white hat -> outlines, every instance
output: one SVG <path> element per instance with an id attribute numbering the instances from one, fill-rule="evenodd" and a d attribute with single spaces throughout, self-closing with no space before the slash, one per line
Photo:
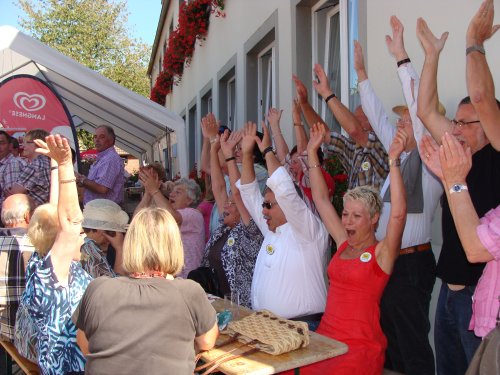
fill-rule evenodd
<path id="1" fill-rule="evenodd" d="M 88 202 L 85 206 L 83 212 L 84 219 L 82 225 L 83 228 L 106 230 L 120 232 L 126 232 L 128 225 L 129 218 L 126 212 L 121 209 L 119 205 L 112 201 L 107 199 L 96 199 Z"/>

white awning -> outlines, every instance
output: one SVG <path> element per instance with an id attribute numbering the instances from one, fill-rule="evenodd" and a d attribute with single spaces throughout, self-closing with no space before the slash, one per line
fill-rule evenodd
<path id="1" fill-rule="evenodd" d="M 185 125 L 181 117 L 162 106 L 112 81 L 53 49 L 9 26 L 0 26 L 0 81 L 15 74 L 28 74 L 36 76 L 48 82 L 62 98 L 73 118 L 76 126 L 91 131 L 102 124 L 111 125 L 115 129 L 117 146 L 139 158 L 146 153 L 151 161 L 154 143 L 164 137 L 167 131 L 176 132 L 177 154 L 181 175 L 187 175 L 187 147 Z"/>

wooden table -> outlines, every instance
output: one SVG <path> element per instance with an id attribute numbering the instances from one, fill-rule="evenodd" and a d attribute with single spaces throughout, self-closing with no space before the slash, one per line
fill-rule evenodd
<path id="1" fill-rule="evenodd" d="M 252 354 L 229 361 L 220 365 L 218 370 L 228 375 L 246 374 L 259 375 L 267 375 L 296 368 L 340 355 L 346 353 L 348 349 L 346 344 L 340 342 L 318 334 L 314 332 L 310 332 L 310 343 L 307 347 L 276 356 L 271 355 L 260 351 Z M 209 350 L 202 355 L 203 361 L 209 361 L 227 352 L 240 344 L 234 343 L 221 348 Z M 217 312 L 223 310 L 224 300 L 217 300 L 212 303 Z M 252 311 L 240 306 L 240 318 L 249 315 Z M 220 343 L 228 338 L 226 335 L 221 334 L 216 343 Z M 245 345 L 242 349 L 232 353 L 236 354 L 249 348 Z"/>

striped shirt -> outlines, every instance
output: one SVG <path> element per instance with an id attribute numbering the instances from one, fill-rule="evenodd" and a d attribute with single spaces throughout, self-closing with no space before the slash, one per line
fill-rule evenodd
<path id="1" fill-rule="evenodd" d="M 26 235 L 26 230 L 23 228 L 1 228 L 0 231 L 0 339 L 12 342 L 14 337 L 14 329 L 16 314 L 21 296 L 25 288 L 25 266 L 34 249 Z"/>
<path id="2" fill-rule="evenodd" d="M 327 152 L 335 152 L 348 176 L 348 190 L 359 186 L 370 185 L 375 187 L 379 192 L 389 172 L 388 158 L 385 148 L 375 134 L 371 131 L 368 135 L 368 141 L 365 147 L 359 145 L 352 139 L 332 131 L 329 145 L 327 148 Z"/>

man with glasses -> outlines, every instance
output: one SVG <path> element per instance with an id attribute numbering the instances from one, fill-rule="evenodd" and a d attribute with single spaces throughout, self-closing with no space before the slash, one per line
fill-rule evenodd
<path id="1" fill-rule="evenodd" d="M 33 140 L 41 140 L 45 141 L 45 137 L 50 134 L 44 129 L 32 129 L 24 134 L 24 145 L 22 155 L 29 162 L 23 169 L 16 181 L 12 185 L 11 187 L 4 190 L 6 196 L 14 194 L 28 194 L 33 200 L 36 206 L 49 202 L 50 180 L 50 160 L 47 156 L 35 153 L 37 146 Z"/>
<path id="2" fill-rule="evenodd" d="M 15 157 L 10 150 L 12 139 L 10 135 L 4 131 L 0 130 L 0 207 L 7 195 L 5 194 L 7 189 L 11 187 L 18 178 L 26 163 L 20 158 Z"/>
<path id="3" fill-rule="evenodd" d="M 432 219 L 443 190 L 439 180 L 423 165 L 419 153 L 418 144 L 426 129 L 417 117 L 417 93 L 419 82 L 419 77 L 412 65 L 404 46 L 403 34 L 404 28 L 398 17 L 392 16 L 390 20 L 392 31 L 392 37 L 386 36 L 387 47 L 395 59 L 398 73 L 407 105 L 394 107 L 393 111 L 399 116 L 395 126 L 392 125 L 367 76 L 360 44 L 355 41 L 354 64 L 358 77 L 360 95 L 362 107 L 377 136 L 387 151 L 397 132 L 402 132 L 408 137 L 407 146 L 401 156 L 401 170 L 407 194 L 407 216 L 399 256 L 395 263 L 394 268 L 381 300 L 381 325 L 388 342 L 385 367 L 392 370 L 409 375 L 435 375 L 434 357 L 428 336 L 430 329 L 429 313 L 431 296 L 436 277 L 435 272 L 436 261 L 431 245 Z M 389 189 L 390 175 L 381 186 L 381 194 L 384 204 L 376 234 L 377 240 L 385 237 L 390 214 L 391 200 Z"/>
<path id="4" fill-rule="evenodd" d="M 114 147 L 115 141 L 115 134 L 112 127 L 105 125 L 101 125 L 96 128 L 94 137 L 95 147 L 98 153 L 95 163 L 91 166 L 88 177 L 81 175 L 77 175 L 77 179 L 78 185 L 85 188 L 83 201 L 84 205 L 90 201 L 96 199 L 108 199 L 118 204 L 122 202 L 123 198 L 124 172 L 124 164 Z"/>
<path id="5" fill-rule="evenodd" d="M 443 33 L 439 39 L 433 34 L 423 19 L 418 19 L 417 24 L 417 35 L 425 52 L 425 59 L 422 72 L 418 102 L 418 114 L 436 142 L 440 143 L 444 133 L 451 133 L 458 139 L 464 148 L 470 148 L 472 155 L 472 167 L 465 181 L 458 181 L 451 187 L 447 186 L 450 196 L 468 191 L 475 209 L 479 217 L 483 216 L 492 208 L 500 205 L 500 155 L 491 145 L 484 131 L 479 117 L 470 97 L 466 97 L 459 103 L 455 119 L 450 121 L 437 111 L 437 74 L 439 58 L 449 33 Z M 436 313 L 434 338 L 435 340 L 437 375 L 464 374 L 481 340 L 469 328 L 472 312 L 472 296 L 483 271 L 484 263 L 470 263 L 467 259 L 453 220 L 448 199 L 443 199 L 442 227 L 443 243 L 437 266 L 437 275 L 443 282 L 441 288 Z M 470 40 L 468 31 L 465 51 L 468 61 L 473 57 L 468 55 L 484 54 L 484 48 L 477 41 Z M 427 154 L 423 156 L 427 159 L 431 156 Z"/>
<path id="6" fill-rule="evenodd" d="M 262 141 L 258 140 L 257 144 L 266 162 L 269 175 L 266 189 L 262 198 L 255 175 L 252 152 L 257 138 L 255 123 L 246 123 L 242 142 L 243 164 L 241 178 L 236 184 L 241 193 L 242 199 L 248 211 L 264 236 L 263 242 L 256 261 L 251 290 L 251 303 L 254 310 L 267 309 L 282 317 L 305 321 L 315 330 L 325 309 L 326 298 L 325 272 L 326 264 L 325 256 L 328 244 L 328 234 L 321 220 L 311 211 L 300 197 L 290 176 L 275 155 L 271 145 L 269 130 L 263 124 L 264 136 Z"/>

